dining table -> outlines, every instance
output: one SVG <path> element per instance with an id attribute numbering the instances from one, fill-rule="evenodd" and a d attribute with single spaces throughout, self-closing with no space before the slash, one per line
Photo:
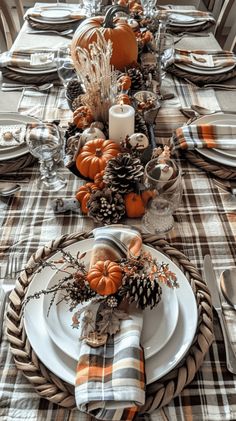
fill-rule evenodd
<path id="1" fill-rule="evenodd" d="M 19 270 L 23 268 L 32 255 L 53 240 L 79 233 L 89 233 L 97 226 L 90 217 L 82 214 L 79 208 L 63 213 L 55 213 L 55 200 L 60 199 L 74 199 L 79 188 L 85 181 L 71 172 L 69 168 L 62 165 L 59 172 L 66 180 L 66 187 L 56 192 L 48 192 L 38 183 L 39 175 L 39 161 L 35 160 L 26 167 L 0 174 L 0 182 L 11 181 L 20 184 L 20 190 L 11 196 L 0 197 L 0 274 L 2 283 L 13 289 L 18 275 L 14 273 L 9 280 L 5 276 L 8 263 L 16 254 L 20 263 Z M 210 254 L 218 281 L 223 270 L 234 267 L 236 263 L 236 195 L 231 192 L 231 179 L 218 178 L 218 172 L 210 171 L 188 159 L 188 154 L 181 153 L 175 156 L 182 173 L 183 193 L 182 201 L 174 216 L 174 228 L 164 236 L 163 241 L 182 253 L 198 271 L 200 279 L 204 280 L 203 261 L 205 255 Z M 201 364 L 185 387 L 166 404 L 156 409 L 154 401 L 151 411 L 137 415 L 137 420 L 168 421 L 217 421 L 236 420 L 236 376 L 227 370 L 224 341 L 217 315 L 212 312 L 214 336 Z M 57 401 L 43 396 L 43 387 L 40 395 L 24 373 L 16 367 L 7 335 L 5 318 L 3 334 L 0 344 L 0 418 L 4 421 L 23 419 L 29 421 L 38 420 L 89 421 L 93 418 L 77 409 L 60 405 L 61 397 L 63 393 L 63 384 L 60 378 L 48 375 L 41 363 L 37 362 L 41 375 L 38 381 L 44 384 L 51 381 L 52 377 L 62 389 Z M 215 110 L 227 115 L 236 112 L 236 98 L 234 90 L 198 86 L 187 79 L 182 79 L 167 71 L 161 87 L 162 94 L 174 94 L 168 98 L 161 100 L 161 107 L 157 116 L 155 128 L 156 142 L 161 145 L 169 144 L 173 130 L 184 125 L 189 120 L 179 109 L 195 104 Z M 72 118 L 72 112 L 69 108 L 64 87 L 58 82 L 47 92 L 38 92 L 26 88 L 20 92 L 5 92 L 1 90 L 2 83 L 7 81 L 3 73 L 0 83 L 0 112 L 9 113 L 16 112 L 46 121 L 59 120 L 64 130 Z M 53 34 L 39 34 L 29 33 L 29 23 L 25 21 L 12 47 L 12 51 L 27 48 L 44 47 L 56 49 L 63 45 L 70 45 L 71 38 Z M 176 48 L 190 50 L 219 50 L 220 47 L 210 28 L 206 36 L 198 37 L 190 34 L 181 38 L 175 33 Z M 221 295 L 223 310 L 229 329 L 231 341 L 236 353 L 236 320 L 235 311 Z M 142 222 L 140 218 L 126 218 L 121 221 L 126 225 L 136 227 L 142 230 Z M 236 78 L 231 78 L 223 84 L 236 85 Z M 32 349 L 30 355 L 31 361 L 38 361 L 37 356 Z M 169 394 L 174 386 L 169 383 Z M 151 242 L 152 233 L 147 240 Z"/>

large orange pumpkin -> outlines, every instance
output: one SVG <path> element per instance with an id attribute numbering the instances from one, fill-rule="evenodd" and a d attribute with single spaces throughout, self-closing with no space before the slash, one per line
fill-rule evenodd
<path id="1" fill-rule="evenodd" d="M 99 261 L 94 265 L 92 267 L 89 271 L 87 277 L 89 284 L 91 289 L 95 291 L 102 296 L 107 295 L 115 294 L 122 283 L 122 270 L 118 263 L 108 260 L 104 261 Z"/>
<path id="2" fill-rule="evenodd" d="M 127 67 L 129 67 L 132 63 L 137 62 L 138 54 L 138 46 L 136 38 L 130 26 L 126 22 L 120 21 L 117 19 L 113 19 L 115 14 L 120 11 L 127 12 L 126 8 L 119 6 L 114 6 L 109 8 L 105 16 L 106 17 L 101 16 L 93 17 L 86 19 L 80 24 L 73 37 L 71 45 L 71 52 L 72 58 L 75 63 L 79 60 L 75 51 L 78 46 L 89 50 L 90 43 L 96 42 L 97 38 L 97 30 L 100 30 L 104 36 L 106 40 L 111 40 L 113 45 L 112 50 L 111 64 L 117 69 L 122 70 Z"/>
<path id="3" fill-rule="evenodd" d="M 76 162 L 76 166 L 82 176 L 94 180 L 94 177 L 100 172 L 105 169 L 107 162 L 112 158 L 116 156 L 120 151 L 120 145 L 111 140 L 97 139 L 93 140 L 89 141 L 81 148 L 80 152 L 77 157 Z"/>
<path id="4" fill-rule="evenodd" d="M 91 194 L 94 190 L 98 190 L 98 186 L 93 183 L 86 183 L 86 184 L 81 186 L 76 194 L 76 198 L 80 203 L 82 212 L 85 214 L 89 213 L 88 212 L 87 203 L 91 195 Z"/>

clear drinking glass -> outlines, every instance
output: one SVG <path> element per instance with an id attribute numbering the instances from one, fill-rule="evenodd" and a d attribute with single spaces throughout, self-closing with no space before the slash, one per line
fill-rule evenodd
<path id="1" fill-rule="evenodd" d="M 66 183 L 65 179 L 61 177 L 58 173 L 58 165 L 62 158 L 63 142 L 61 134 L 59 128 L 55 124 L 49 123 L 40 123 L 35 125 L 28 125 L 26 132 L 26 141 L 29 148 L 29 152 L 35 157 L 39 159 L 40 165 L 41 181 L 45 189 L 49 191 L 57 191 L 65 187 Z"/>
<path id="2" fill-rule="evenodd" d="M 71 56 L 70 49 L 69 47 L 61 47 L 57 50 L 57 54 L 56 61 L 58 75 L 62 82 L 65 88 L 70 80 L 76 77 L 76 73 L 75 70 Z"/>
<path id="3" fill-rule="evenodd" d="M 154 15 L 154 9 L 156 4 L 156 0 L 141 0 L 141 4 L 143 8 L 144 14 L 147 17 L 153 17 Z"/>
<path id="4" fill-rule="evenodd" d="M 175 161 L 169 159 L 164 160 L 159 158 L 155 158 L 148 162 L 145 168 L 144 181 L 146 188 L 152 192 L 153 196 L 149 203 L 143 219 L 143 226 L 145 231 L 158 234 L 164 234 L 168 232 L 172 229 L 174 224 L 173 213 L 180 206 L 182 195 L 182 182 L 181 173 Z"/>
<path id="5" fill-rule="evenodd" d="M 95 16 L 101 10 L 102 0 L 83 0 L 83 6 L 86 12 L 86 15 L 89 16 Z"/>

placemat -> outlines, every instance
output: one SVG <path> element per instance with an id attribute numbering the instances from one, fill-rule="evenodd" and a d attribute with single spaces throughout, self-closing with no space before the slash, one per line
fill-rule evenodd
<path id="1" fill-rule="evenodd" d="M 236 179 L 236 168 L 228 166 L 222 164 L 218 164 L 205 157 L 201 155 L 195 150 L 196 151 L 191 151 L 183 152 L 183 153 L 188 160 L 195 165 L 208 172 L 212 173 L 213 175 L 225 180 Z"/>
<path id="2" fill-rule="evenodd" d="M 53 23 L 53 25 L 50 23 L 46 23 L 48 22 L 43 23 L 37 22 L 33 20 L 29 17 L 26 17 L 28 24 L 29 22 L 30 27 L 34 29 L 51 30 L 60 31 L 60 32 L 68 29 L 72 29 L 75 30 L 82 21 L 82 19 L 74 22 L 62 23 Z"/>
<path id="3" fill-rule="evenodd" d="M 20 157 L 14 158 L 8 160 L 0 161 L 0 175 L 3 175 L 8 173 L 18 171 L 16 170 L 22 169 L 30 165 L 34 162 L 35 162 L 35 159 L 31 154 L 27 153 L 26 154 Z"/>
<path id="4" fill-rule="evenodd" d="M 75 408 L 74 390 L 72 386 L 64 382 L 43 365 L 35 353 L 28 340 L 22 321 L 22 304 L 28 287 L 38 263 L 50 257 L 59 249 L 90 237 L 92 234 L 78 233 L 63 235 L 40 248 L 32 255 L 16 282 L 16 286 L 10 296 L 7 314 L 7 335 L 17 368 L 22 371 L 39 395 L 50 401 L 67 408 Z M 148 413 L 165 405 L 181 392 L 186 385 L 191 382 L 202 363 L 205 356 L 213 340 L 213 329 L 211 300 L 208 290 L 199 273 L 195 267 L 182 252 L 171 246 L 166 240 L 160 239 L 155 235 L 143 234 L 143 242 L 163 253 L 173 260 L 185 274 L 194 292 L 198 309 L 198 324 L 195 336 L 191 346 L 189 350 L 179 365 L 169 373 L 161 379 L 147 386 L 147 393 L 145 406 L 141 408 L 140 413 Z"/>
<path id="5" fill-rule="evenodd" d="M 171 73 L 175 76 L 179 78 L 186 79 L 200 86 L 203 85 L 210 83 L 219 83 L 227 80 L 232 78 L 236 76 L 236 66 L 231 70 L 230 71 L 212 75 L 201 75 L 189 72 L 186 71 L 179 68 L 174 65 L 169 66 L 166 71 Z"/>
<path id="6" fill-rule="evenodd" d="M 204 31 L 208 29 L 214 25 L 214 22 L 208 21 L 201 25 L 191 26 L 173 26 L 169 25 L 167 29 L 167 31 L 172 33 L 177 34 L 184 31 L 185 32 L 200 32 Z"/>
<path id="7" fill-rule="evenodd" d="M 2 68 L 1 70 L 4 77 L 15 81 L 24 83 L 24 85 L 30 84 L 34 84 L 39 85 L 48 82 L 55 82 L 59 81 L 59 79 L 57 71 L 51 73 L 43 74 L 29 74 L 19 73 L 7 68 Z"/>

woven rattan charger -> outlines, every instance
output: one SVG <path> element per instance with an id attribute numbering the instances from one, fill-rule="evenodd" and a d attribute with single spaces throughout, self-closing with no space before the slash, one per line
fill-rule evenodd
<path id="1" fill-rule="evenodd" d="M 7 314 L 7 335 L 17 368 L 21 370 L 40 396 L 57 404 L 71 409 L 75 407 L 74 388 L 60 379 L 41 363 L 31 346 L 28 340 L 24 327 L 22 316 L 22 306 L 28 286 L 31 281 L 34 272 L 40 261 L 47 259 L 60 249 L 68 246 L 74 243 L 91 237 L 91 234 L 76 233 L 62 236 L 37 250 L 30 258 L 25 268 L 21 273 L 16 283 L 15 288 L 11 294 Z M 182 391 L 185 386 L 192 381 L 202 362 L 213 340 L 213 328 L 211 302 L 208 290 L 199 273 L 192 263 L 191 264 L 185 255 L 172 246 L 166 241 L 158 238 L 154 235 L 150 235 L 144 234 L 143 239 L 144 243 L 158 250 L 166 255 L 174 261 L 182 270 L 189 281 L 195 296 L 198 309 L 198 323 L 197 330 L 192 345 L 180 364 L 163 378 L 147 386 L 146 402 L 140 413 L 150 412 L 167 404 Z"/>

